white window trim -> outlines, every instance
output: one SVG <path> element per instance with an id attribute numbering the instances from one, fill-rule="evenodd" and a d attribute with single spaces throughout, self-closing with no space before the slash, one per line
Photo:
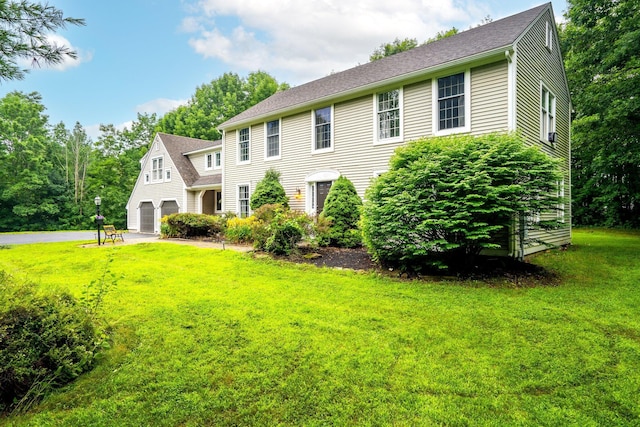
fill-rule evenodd
<path id="1" fill-rule="evenodd" d="M 564 178 L 560 181 L 558 181 L 558 192 L 557 196 L 563 200 L 557 205 L 557 218 L 560 223 L 565 223 L 565 200 L 564 202 L 565 194 L 565 182 Z"/>
<path id="2" fill-rule="evenodd" d="M 236 147 L 237 155 L 236 164 L 239 165 L 251 164 L 251 134 L 252 134 L 250 126 L 236 130 Z M 240 132 L 245 129 L 248 129 L 248 133 L 249 137 L 248 139 L 249 143 L 248 150 L 248 160 L 240 160 L 241 153 L 240 146 Z"/>
<path id="3" fill-rule="evenodd" d="M 150 159 L 150 169 L 149 173 L 151 178 L 150 183 L 160 183 L 164 182 L 164 174 L 165 166 L 164 157 L 163 155 L 159 155 L 154 157 Z M 162 168 L 159 168 L 159 178 L 155 179 L 154 178 L 154 161 L 159 159 L 162 160 Z"/>
<path id="4" fill-rule="evenodd" d="M 218 151 L 213 152 L 213 169 L 221 169 L 222 167 L 222 154 L 221 150 L 216 150 Z M 216 163 L 216 159 L 218 156 L 220 160 L 220 164 L 218 166 Z"/>
<path id="5" fill-rule="evenodd" d="M 461 133 L 469 133 L 471 130 L 471 77 L 470 68 L 463 71 L 450 72 L 446 74 L 438 75 L 432 79 L 432 118 L 433 134 L 437 136 L 442 136 Z M 465 104 L 464 108 L 465 114 L 465 125 L 460 127 L 449 129 L 439 130 L 439 101 L 438 97 L 439 93 L 438 88 L 438 79 L 461 73 L 464 72 L 465 86 Z"/>
<path id="6" fill-rule="evenodd" d="M 205 160 L 205 170 L 212 170 L 214 167 L 214 158 L 213 153 L 207 153 L 204 158 Z"/>
<path id="7" fill-rule="evenodd" d="M 540 84 L 539 95 L 540 99 L 539 106 L 540 112 L 539 133 L 540 141 L 546 144 L 556 144 L 549 141 L 549 133 L 556 133 L 556 123 L 557 115 L 556 111 L 557 99 L 556 95 L 541 81 Z M 545 100 L 544 105 L 548 105 L 548 110 L 546 110 L 546 115 L 543 111 L 543 91 L 546 91 L 548 100 Z"/>
<path id="8" fill-rule="evenodd" d="M 271 120 L 264 123 L 264 157 L 265 161 L 280 160 L 282 155 L 282 122 L 280 118 L 275 120 Z M 278 122 L 278 156 L 268 156 L 268 138 L 269 136 L 267 132 L 268 127 L 267 124 L 274 121 Z"/>
<path id="9" fill-rule="evenodd" d="M 171 181 L 172 171 L 170 167 L 166 167 L 168 168 L 164 168 L 164 182 L 169 182 Z"/>
<path id="10" fill-rule="evenodd" d="M 335 115 L 334 113 L 335 109 L 333 103 L 328 107 L 330 108 L 331 116 L 330 139 L 331 145 L 330 147 L 321 149 L 316 149 L 316 132 L 315 113 L 318 109 L 322 109 L 327 108 L 327 106 L 322 107 L 315 109 L 311 110 L 311 120 L 312 124 L 311 131 L 311 154 L 318 154 L 330 152 L 335 152 L 335 140 L 334 136 L 335 126 Z"/>
<path id="11" fill-rule="evenodd" d="M 145 185 L 150 184 L 151 180 L 150 182 L 150 172 L 146 172 L 144 175 L 144 183 Z"/>
<path id="12" fill-rule="evenodd" d="M 396 89 L 392 89 L 384 92 L 380 92 L 373 94 L 373 122 L 374 132 L 373 145 L 380 145 L 394 143 L 403 142 L 404 138 L 403 136 L 404 126 L 403 92 L 403 88 L 401 87 Z M 380 139 L 379 131 L 378 100 L 378 94 L 394 91 L 392 90 L 397 90 L 399 99 L 399 115 L 400 125 L 399 136 L 396 137 Z"/>
<path id="13" fill-rule="evenodd" d="M 251 215 L 250 201 L 251 197 L 251 188 L 250 183 L 241 183 L 236 185 L 236 203 L 237 201 L 236 207 L 237 205 L 236 213 L 238 217 L 242 217 L 241 206 L 240 200 L 239 188 L 245 186 L 248 188 L 248 213 L 247 217 Z"/>
<path id="14" fill-rule="evenodd" d="M 553 28 L 550 22 L 546 20 L 545 37 L 545 44 L 546 48 L 550 51 L 553 51 L 553 41 L 554 37 Z"/>

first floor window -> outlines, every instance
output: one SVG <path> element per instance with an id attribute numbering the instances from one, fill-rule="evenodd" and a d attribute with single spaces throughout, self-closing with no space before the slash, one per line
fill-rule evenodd
<path id="1" fill-rule="evenodd" d="M 438 79 L 438 130 L 444 130 L 453 129 L 465 126 L 465 73 L 460 73 L 454 75 Z"/>
<path id="2" fill-rule="evenodd" d="M 280 157 L 280 124 L 279 120 L 274 120 L 266 123 L 266 145 L 266 158 Z"/>
<path id="3" fill-rule="evenodd" d="M 564 223 L 565 221 L 565 206 L 564 202 L 565 192 L 565 183 L 564 179 L 558 182 L 558 188 L 557 195 L 559 199 L 560 197 L 560 201 L 557 207 L 557 217 L 560 222 Z"/>
<path id="4" fill-rule="evenodd" d="M 239 152 L 238 161 L 241 162 L 248 162 L 250 159 L 250 133 L 249 128 L 244 128 L 239 131 L 239 135 L 238 148 Z"/>
<path id="5" fill-rule="evenodd" d="M 540 139 L 543 141 L 553 141 L 553 136 L 552 136 L 556 129 L 555 119 L 556 99 L 554 95 L 543 85 L 541 88 L 541 104 L 540 108 L 541 124 Z"/>
<path id="6" fill-rule="evenodd" d="M 400 137 L 400 90 L 394 90 L 389 92 L 383 93 L 377 95 L 377 112 L 378 134 L 378 139 L 383 140 L 393 138 Z"/>
<path id="7" fill-rule="evenodd" d="M 217 191 L 215 192 L 216 202 L 216 210 L 217 212 L 221 212 L 222 210 L 222 193 L 221 191 Z"/>
<path id="8" fill-rule="evenodd" d="M 331 136 L 331 126 L 332 122 L 331 113 L 331 107 L 327 107 L 320 109 L 314 111 L 314 149 L 319 150 L 330 149 L 332 145 Z"/>
<path id="9" fill-rule="evenodd" d="M 244 218 L 249 216 L 250 212 L 249 197 L 249 185 L 240 185 L 238 188 L 238 199 L 239 213 L 240 217 Z"/>
<path id="10" fill-rule="evenodd" d="M 163 177 L 163 159 L 162 157 L 152 158 L 152 171 L 151 169 L 152 175 L 152 182 L 162 181 Z"/>

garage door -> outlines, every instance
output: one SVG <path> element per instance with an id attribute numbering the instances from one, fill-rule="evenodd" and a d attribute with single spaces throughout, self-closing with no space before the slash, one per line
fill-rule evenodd
<path id="1" fill-rule="evenodd" d="M 162 203 L 161 212 L 161 217 L 179 212 L 179 208 L 177 202 L 175 201 L 166 201 Z"/>
<path id="2" fill-rule="evenodd" d="M 155 224 L 155 216 L 154 214 L 155 210 L 152 202 L 142 202 L 140 205 L 140 231 L 142 232 L 153 233 Z"/>

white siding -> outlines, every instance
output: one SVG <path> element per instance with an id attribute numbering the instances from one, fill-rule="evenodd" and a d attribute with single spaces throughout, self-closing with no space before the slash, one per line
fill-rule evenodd
<path id="1" fill-rule="evenodd" d="M 571 196 L 570 175 L 570 122 L 571 106 L 559 46 L 557 42 L 557 34 L 554 33 L 554 45 L 552 51 L 545 47 L 547 22 L 553 25 L 555 21 L 553 16 L 548 12 L 543 15 L 523 38 L 519 41 L 516 47 L 517 75 L 517 126 L 530 144 L 539 146 L 548 154 L 562 159 L 565 186 L 564 190 L 565 196 L 569 201 Z M 541 82 L 551 90 L 556 97 L 556 122 L 557 142 L 555 146 L 547 142 L 540 142 L 540 88 Z M 570 203 L 566 203 L 564 208 L 567 228 L 549 233 L 536 233 L 531 235 L 557 245 L 571 243 L 571 230 L 570 226 L 571 210 Z M 536 250 L 529 248 L 528 253 Z"/>
<path id="2" fill-rule="evenodd" d="M 161 202 L 165 200 L 173 200 L 177 201 L 181 212 L 185 211 L 183 196 L 184 192 L 184 183 L 159 137 L 155 137 L 144 163 L 128 204 L 128 212 L 127 227 L 131 230 L 139 230 L 139 206 L 142 201 L 152 201 L 156 210 L 156 232 L 159 232 L 159 219 Z M 151 169 L 152 159 L 162 156 L 164 165 L 163 176 L 167 168 L 171 168 L 171 180 L 168 182 L 155 182 L 144 183 L 145 174 L 151 174 Z"/>

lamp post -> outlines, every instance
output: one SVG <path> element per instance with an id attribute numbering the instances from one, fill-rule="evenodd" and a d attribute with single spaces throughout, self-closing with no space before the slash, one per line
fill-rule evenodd
<path id="1" fill-rule="evenodd" d="M 94 200 L 94 202 L 96 206 L 96 220 L 97 228 L 98 244 L 100 247 L 100 240 L 101 242 L 100 233 L 100 227 L 102 223 L 102 221 L 98 219 L 100 216 L 100 212 L 101 198 L 97 195 Z"/>

